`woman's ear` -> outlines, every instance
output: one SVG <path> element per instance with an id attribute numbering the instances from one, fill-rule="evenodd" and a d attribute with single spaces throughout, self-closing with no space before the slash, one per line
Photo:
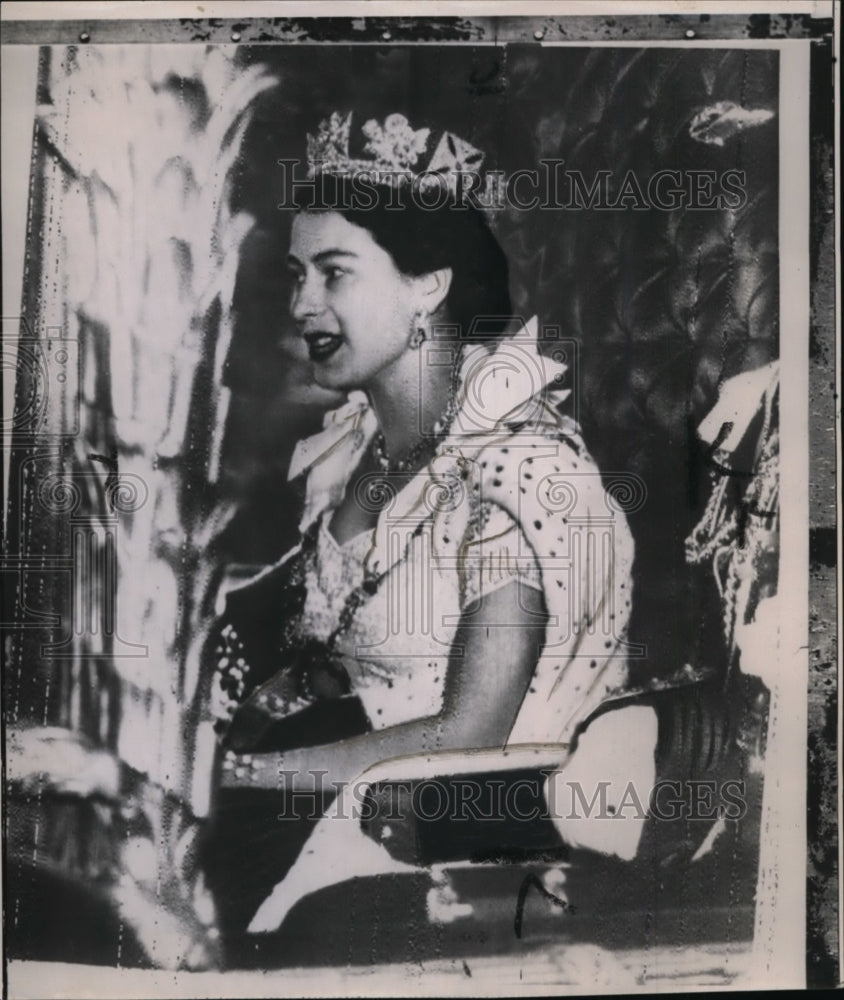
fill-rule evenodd
<path id="1" fill-rule="evenodd" d="M 429 316 L 433 316 L 445 302 L 449 292 L 453 276 L 452 268 L 442 268 L 417 277 L 419 296 L 419 306 L 427 312 Z"/>

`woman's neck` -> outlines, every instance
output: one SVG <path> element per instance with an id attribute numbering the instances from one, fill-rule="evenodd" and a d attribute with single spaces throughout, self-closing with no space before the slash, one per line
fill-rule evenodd
<path id="1" fill-rule="evenodd" d="M 452 366 L 431 364 L 427 353 L 429 345 L 423 344 L 420 350 L 407 352 L 390 367 L 381 371 L 366 390 L 382 432 L 387 452 L 392 459 L 399 460 L 423 437 L 434 433 L 434 425 L 443 418 L 449 406 L 453 385 Z"/>

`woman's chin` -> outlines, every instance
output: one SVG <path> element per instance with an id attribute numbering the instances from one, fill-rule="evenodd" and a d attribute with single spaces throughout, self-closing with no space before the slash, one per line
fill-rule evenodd
<path id="1" fill-rule="evenodd" d="M 313 367 L 313 381 L 319 387 L 328 391 L 341 392 L 348 392 L 359 387 L 356 381 L 346 372 L 339 370 L 333 370 L 328 366 L 316 362 Z"/>

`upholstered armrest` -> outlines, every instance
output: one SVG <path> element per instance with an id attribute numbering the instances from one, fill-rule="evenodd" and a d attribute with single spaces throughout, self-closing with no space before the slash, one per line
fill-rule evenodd
<path id="1" fill-rule="evenodd" d="M 361 775 L 355 793 L 360 804 L 362 830 L 398 860 L 413 864 L 541 857 L 579 848 L 632 861 L 643 848 L 662 857 L 693 853 L 716 820 L 740 816 L 736 732 L 726 694 L 717 683 L 707 682 L 629 696 L 604 706 L 580 727 L 572 746 L 557 744 L 441 753 L 384 761 Z"/>
<path id="2" fill-rule="evenodd" d="M 714 820 L 703 824 L 681 813 L 676 823 L 655 822 L 650 812 L 652 790 L 662 781 L 708 781 L 726 773 L 735 740 L 724 720 L 724 693 L 715 686 L 696 685 L 628 697 L 601 708 L 580 728 L 574 747 L 561 743 L 428 753 L 386 760 L 371 767 L 346 786 L 315 829 L 305 850 L 255 914 L 249 929 L 258 933 L 276 930 L 299 900 L 327 887 L 357 878 L 486 865 L 555 864 L 568 860 L 574 850 L 622 859 L 690 857 Z"/>
<path id="3" fill-rule="evenodd" d="M 657 719 L 653 707 L 626 704 L 596 718 L 582 733 L 575 750 L 561 744 L 444 754 L 383 762 L 360 777 L 367 786 L 361 800 L 361 828 L 367 836 L 381 844 L 395 860 L 426 866 L 437 863 L 566 859 L 570 847 L 585 848 L 631 860 L 638 848 L 656 775 Z"/>

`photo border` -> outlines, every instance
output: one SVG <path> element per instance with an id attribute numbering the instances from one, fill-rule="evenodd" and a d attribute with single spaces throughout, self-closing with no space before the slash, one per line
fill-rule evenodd
<path id="1" fill-rule="evenodd" d="M 821 870 L 831 860 L 828 839 L 832 814 L 841 807 L 835 789 L 840 787 L 840 665 L 836 648 L 839 587 L 831 587 L 839 564 L 840 531 L 837 510 L 841 474 L 836 459 L 840 348 L 835 339 L 835 277 L 820 238 L 832 215 L 839 231 L 838 199 L 832 190 L 834 136 L 828 135 L 829 93 L 822 88 L 823 66 L 832 67 L 834 20 L 822 13 L 833 4 L 744 4 L 744 13 L 720 13 L 733 4 L 672 5 L 658 13 L 578 13 L 572 4 L 526 4 L 518 15 L 464 13 L 470 5 L 462 3 L 459 15 L 440 13 L 448 4 L 413 5 L 365 4 L 359 16 L 335 16 L 336 4 L 278 4 L 278 9 L 303 11 L 271 17 L 247 15 L 250 4 L 239 4 L 236 17 L 221 12 L 226 5 L 204 4 L 205 11 L 220 10 L 219 16 L 162 18 L 157 12 L 172 6 L 196 11 L 196 5 L 157 4 L 137 18 L 130 3 L 119 19 L 63 17 L 48 4 L 8 4 L 3 12 L 2 37 L 5 64 L 7 47 L 49 44 L 279 44 L 287 42 L 383 44 L 500 44 L 506 42 L 585 45 L 669 45 L 708 46 L 716 42 L 752 47 L 770 46 L 792 54 L 803 44 L 803 61 L 783 58 L 780 109 L 792 108 L 792 127 L 802 130 L 809 156 L 796 188 L 780 182 L 780 273 L 783 292 L 802 269 L 803 292 L 797 298 L 781 295 L 781 361 L 791 377 L 783 382 L 782 417 L 810 441 L 802 454 L 796 433 L 780 458 L 784 470 L 800 466 L 800 475 L 783 474 L 783 521 L 806 522 L 808 530 L 783 547 L 781 581 L 809 566 L 809 591 L 797 598 L 786 628 L 795 663 L 809 663 L 808 687 L 799 707 L 789 701 L 792 728 L 808 766 L 787 794 L 801 802 L 810 788 L 808 827 L 791 831 L 807 840 L 806 877 L 806 966 L 807 983 L 831 985 L 828 975 L 839 976 L 840 965 L 830 968 L 830 936 L 842 934 L 837 907 L 841 889 L 823 880 Z M 796 371 L 786 365 L 786 330 L 809 321 L 810 356 L 788 358 L 807 373 L 811 406 L 786 390 Z M 174 996 L 174 974 L 120 971 L 121 995 L 139 995 L 151 987 Z M 224 977 L 229 989 L 254 989 L 258 980 L 240 973 L 184 974 L 187 992 Z M 71 969 L 82 975 L 83 967 L 58 967 L 48 965 L 40 988 L 72 983 Z M 336 970 L 329 970 L 317 989 L 369 991 L 365 978 L 354 984 L 341 976 L 334 987 L 329 985 Z M 796 109 L 792 103 L 806 77 L 812 80 L 811 105 Z M 76 985 L 87 993 L 103 970 L 89 967 Z M 38 995 L 38 978 L 15 984 L 19 996 Z M 802 205 L 805 238 L 796 244 L 794 215 Z M 830 749 L 823 737 L 833 719 L 836 726 L 836 746 Z M 793 920 L 781 947 L 793 948 Z M 623 9 L 654 8 L 667 5 L 625 4 Z M 294 987 L 309 991 L 315 984 L 301 980 Z M 12 314 L 4 288 L 4 317 Z M 449 976 L 447 990 L 458 990 L 457 980 Z M 38 21 L 22 8 L 39 8 Z M 4 245 L 8 245 L 4 192 Z M 827 683 L 837 664 L 836 684 Z M 402 14 L 381 13 L 401 6 Z M 4 338 L 4 364 L 10 355 Z M 565 42 L 553 36 L 564 30 Z M 286 971 L 285 985 L 294 986 Z"/>

